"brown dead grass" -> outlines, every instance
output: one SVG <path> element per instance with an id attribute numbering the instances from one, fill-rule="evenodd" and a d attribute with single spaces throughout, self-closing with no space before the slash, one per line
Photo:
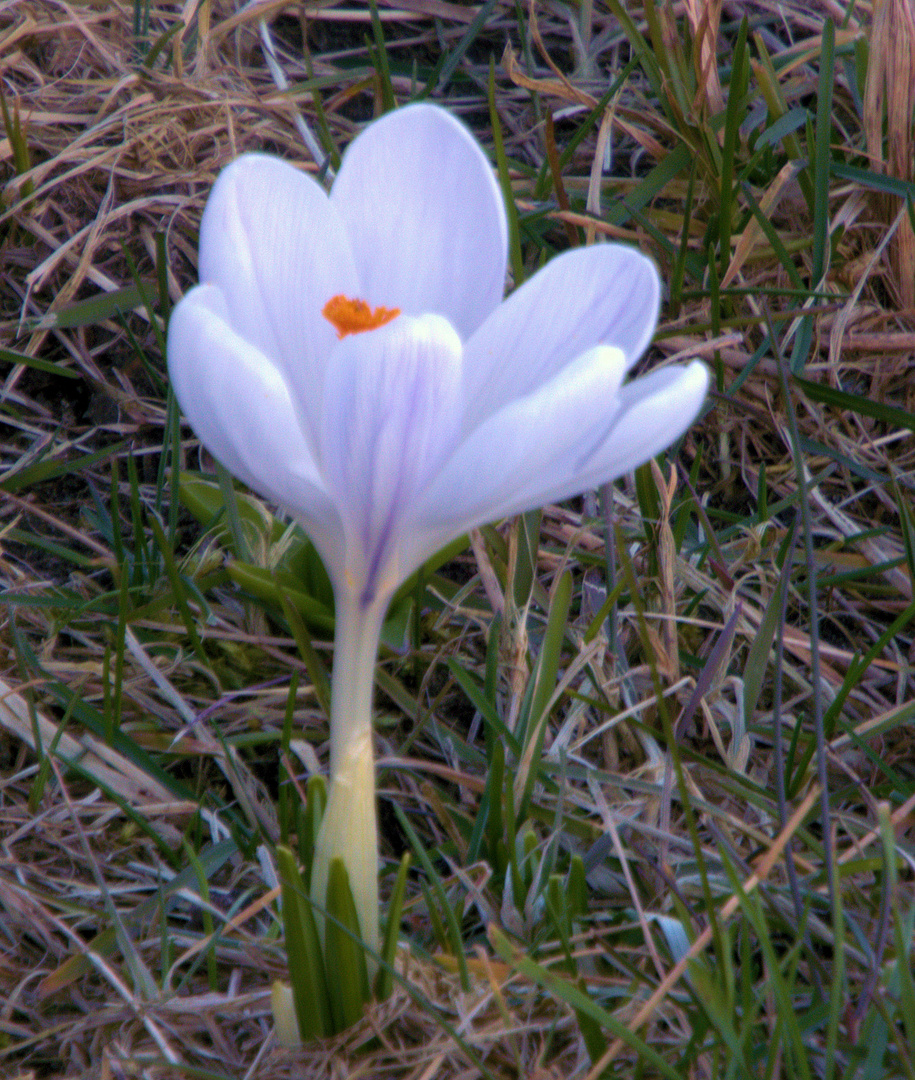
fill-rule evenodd
<path id="1" fill-rule="evenodd" d="M 103 708 L 111 621 L 92 610 L 115 556 L 83 515 L 92 488 L 104 494 L 110 482 L 107 462 L 26 490 L 8 486 L 0 506 L 0 572 L 9 605 L 2 629 L 5 681 L 0 696 L 0 1072 L 15 1077 L 169 1077 L 207 1074 L 269 1080 L 287 1077 L 459 1077 L 479 1075 L 475 1060 L 436 1018 L 443 1017 L 495 1076 L 565 1077 L 589 1072 L 572 1016 L 482 947 L 473 958 L 470 992 L 432 962 L 405 960 L 418 999 L 400 989 L 356 1030 L 314 1050 L 281 1052 L 272 1041 L 268 983 L 283 970 L 269 886 L 255 859 L 229 858 L 210 880 L 217 977 L 193 966 L 205 914 L 191 891 L 174 901 L 164 952 L 161 915 L 152 901 L 170 870 L 159 845 L 177 849 L 196 816 L 120 752 L 69 723 L 61 735 L 62 706 L 20 664 L 25 641 L 47 673 Z M 0 140 L 0 344 L 77 373 L 76 381 L 22 365 L 4 367 L 1 482 L 35 460 L 67 461 L 120 441 L 121 477 L 132 453 L 144 493 L 151 492 L 166 419 L 161 399 L 124 326 L 153 357 L 158 349 L 147 311 L 66 330 L 47 319 L 74 301 L 131 284 L 131 260 L 142 281 L 156 281 L 156 234 L 164 233 L 171 301 L 194 280 L 196 230 L 204 197 L 221 167 L 244 150 L 266 149 L 312 168 L 297 124 L 318 130 L 314 101 L 300 85 L 315 77 L 337 147 L 380 107 L 380 84 L 367 55 L 368 15 L 362 8 L 322 2 L 307 10 L 276 0 L 240 10 L 222 0 L 151 7 L 147 43 L 184 21 L 151 69 L 139 64 L 129 3 L 0 2 L 0 78 L 11 118 L 21 126 L 30 160 L 16 169 L 11 139 Z M 680 733 L 696 756 L 687 778 L 713 829 L 702 834 L 712 857 L 722 832 L 751 873 L 782 882 L 784 866 L 764 856 L 794 836 L 799 864 L 814 867 L 816 856 L 804 839 L 736 798 L 718 765 L 767 788 L 774 772 L 771 739 L 732 740 L 743 663 L 779 581 L 774 556 L 789 535 L 785 518 L 731 532 L 702 572 L 676 555 L 661 498 L 656 559 L 637 562 L 647 586 L 649 657 L 630 610 L 620 616 L 635 703 L 625 707 L 620 674 L 602 638 L 572 674 L 571 687 L 585 688 L 585 670 L 621 714 L 602 725 L 568 707 L 547 742 L 620 777 L 616 790 L 574 792 L 603 831 L 625 818 L 627 853 L 639 886 L 622 874 L 615 895 L 640 909 L 640 891 L 660 900 L 691 853 L 660 745 L 624 722 L 630 714 L 654 724 L 653 665 L 678 712 L 692 700 L 698 670 L 681 671 L 680 651 L 708 660 L 700 701 Z M 220 657 L 209 674 L 196 667 L 176 611 L 160 606 L 130 625 L 149 641 L 126 654 L 123 714 L 138 745 L 241 805 L 252 825 L 275 837 L 275 809 L 263 759 L 231 752 L 196 715 L 217 703 L 221 738 L 282 727 L 290 669 L 302 672 L 298 714 L 313 743 L 320 743 L 321 715 L 291 639 L 270 636 L 263 617 L 226 593 L 201 635 Z M 915 450 L 910 432 L 798 398 L 820 572 L 870 571 L 824 589 L 820 678 L 828 700 L 858 656 L 913 599 L 896 496 L 869 475 L 895 475 L 910 496 Z M 850 183 L 831 192 L 831 219 L 845 223 L 824 288 L 807 377 L 912 411 L 915 328 L 906 220 Z M 467 77 L 440 96 L 491 144 L 485 92 L 489 55 L 499 56 L 497 103 L 511 157 L 536 166 L 550 150 L 539 112 L 591 107 L 627 50 L 606 11 L 575 25 L 561 3 L 529 10 L 529 38 L 522 40 L 513 2 L 497 6 L 458 69 Z M 708 506 L 746 517 L 765 463 L 770 505 L 797 492 L 776 362 L 765 358 L 685 443 L 684 466 L 702 454 L 699 495 Z M 666 262 L 643 224 L 613 225 L 602 212 L 674 144 L 671 125 L 635 74 L 600 131 L 582 143 L 557 185 L 548 238 L 558 246 L 585 238 L 579 227 L 638 243 Z M 863 744 L 836 733 L 828 750 L 829 775 L 849 793 L 832 821 L 839 864 L 879 851 L 872 786 L 881 778 L 862 746 L 911 778 L 912 729 L 892 719 L 913 698 L 911 638 L 891 639 L 858 683 L 844 716 Z M 741 317 L 714 331 L 707 293 L 690 297 L 661 333 L 657 355 L 719 357 L 727 385 L 745 371 L 771 316 L 783 316 L 793 302 L 766 293 L 788 284 L 761 231 L 750 225 L 736 240 L 723 282 L 748 289 Z M 405 764 L 392 737 L 384 753 L 399 800 L 425 813 L 431 842 L 449 829 L 436 782 L 472 814 L 482 783 L 425 733 Z M 477 8 L 429 0 L 380 7 L 392 56 L 428 63 L 461 40 Z M 440 675 L 443 656 L 483 657 L 478 610 L 447 606 L 426 628 L 418 709 L 446 718 L 456 696 Z M 821 20 L 844 15 L 843 4 L 783 5 L 761 31 L 770 53 L 796 51 L 796 63 L 779 78 L 788 105 L 810 98 Z M 704 121 L 721 107 L 722 90 L 713 61 L 722 24 L 738 6 L 768 16 L 775 6 L 689 2 L 659 29 L 673 36 L 687 23 L 699 39 L 699 94 L 687 103 L 702 161 Z M 603 553 L 604 536 L 574 512 L 556 508 L 545 516 L 539 583 L 547 590 L 562 566 L 584 567 Z M 812 672 L 807 598 L 791 591 L 783 637 L 786 721 L 799 723 L 810 707 Z M 791 168 L 754 194 L 789 248 L 809 237 L 811 225 Z M 623 1018 L 667 1040 L 688 1023 L 660 970 L 662 991 L 638 1017 L 635 1003 Z M 508 709 L 524 695 L 527 626 L 517 612 L 504 647 Z M 682 235 L 685 183 L 676 180 L 647 212 L 652 226 L 671 239 Z M 48 776 L 36 804 L 35 730 L 85 771 Z M 507 605 L 482 543 L 459 570 L 496 609 Z M 82 615 L 62 624 L 58 610 L 13 601 L 64 587 L 87 602 Z M 277 89 L 258 34 L 258 19 L 267 22 L 289 92 Z M 882 161 L 876 132 L 883 82 L 868 87 L 870 155 Z M 26 533 L 85 555 L 81 568 L 23 540 Z M 907 179 L 901 147 L 910 129 L 890 138 L 887 172 Z M 640 511 L 629 491 L 616 499 L 622 529 L 636 530 Z M 220 574 L 220 553 L 205 545 L 194 554 L 194 572 Z M 912 841 L 911 799 L 892 815 L 897 839 Z M 690 246 L 699 251 L 705 189 L 700 170 Z M 614 146 L 615 183 L 599 183 L 603 137 Z M 564 208 L 563 193 L 590 194 L 591 218 Z M 868 6 L 859 3 L 845 31 L 850 42 L 867 27 Z M 528 177 L 513 176 L 522 211 L 536 203 Z M 837 114 L 852 123 L 849 88 L 837 87 Z M 409 97 L 412 78 L 394 74 L 394 92 Z M 151 823 L 151 837 L 124 815 L 127 807 Z M 703 603 L 684 619 L 684 600 L 698 593 Z M 650 970 L 656 960 L 644 950 L 632 963 Z M 181 534 L 189 552 L 198 538 L 189 524 Z M 885 1 L 880 20 L 905 6 Z M 119 925 L 111 944 L 94 936 Z M 215 816 L 201 826 L 223 837 Z"/>

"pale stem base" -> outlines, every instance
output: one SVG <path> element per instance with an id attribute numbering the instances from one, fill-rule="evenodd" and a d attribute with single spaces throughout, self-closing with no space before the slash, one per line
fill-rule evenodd
<path id="1" fill-rule="evenodd" d="M 374 672 L 381 627 L 388 601 L 363 604 L 359 597 L 339 588 L 337 595 L 331 714 L 331 777 L 327 807 L 317 839 L 311 879 L 311 892 L 316 903 L 325 908 L 330 860 L 341 857 L 347 870 L 364 942 L 376 953 L 379 947 L 378 841 L 371 711 Z M 318 919 L 323 939 L 323 919 Z"/>

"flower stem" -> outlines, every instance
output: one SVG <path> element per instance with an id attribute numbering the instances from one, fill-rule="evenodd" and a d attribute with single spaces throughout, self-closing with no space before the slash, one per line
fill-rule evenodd
<path id="1" fill-rule="evenodd" d="M 332 779 L 337 775 L 352 743 L 371 730 L 372 723 L 371 714 L 375 664 L 386 605 L 377 601 L 365 606 L 358 596 L 348 590 L 338 589 L 336 597 L 335 638 L 332 681 L 330 774 Z"/>
<path id="2" fill-rule="evenodd" d="M 371 710 L 375 661 L 387 601 L 366 604 L 355 591 L 339 588 L 336 597 L 336 620 L 331 709 L 331 731 L 330 784 L 327 805 L 317 839 L 311 882 L 312 897 L 322 909 L 326 904 L 330 860 L 341 857 L 347 871 L 363 939 L 374 952 L 379 949 L 378 848 Z M 317 919 L 323 931 L 323 919 Z"/>

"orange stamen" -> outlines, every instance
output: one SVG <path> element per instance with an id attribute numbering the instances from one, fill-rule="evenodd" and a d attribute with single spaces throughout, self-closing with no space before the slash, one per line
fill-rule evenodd
<path id="1" fill-rule="evenodd" d="M 390 322 L 400 314 L 400 309 L 394 308 L 377 307 L 373 310 L 364 300 L 347 298 L 342 293 L 334 296 L 327 302 L 322 310 L 322 314 L 335 328 L 340 339 L 350 334 L 360 333 L 375 329 Z"/>

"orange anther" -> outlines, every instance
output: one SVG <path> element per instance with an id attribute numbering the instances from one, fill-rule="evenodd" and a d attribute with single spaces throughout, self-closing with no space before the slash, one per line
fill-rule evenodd
<path id="1" fill-rule="evenodd" d="M 373 310 L 364 300 L 347 298 L 342 293 L 334 296 L 327 302 L 322 310 L 322 315 L 336 328 L 338 338 L 375 329 L 390 322 L 400 314 L 400 309 L 394 308 L 377 307 Z"/>

